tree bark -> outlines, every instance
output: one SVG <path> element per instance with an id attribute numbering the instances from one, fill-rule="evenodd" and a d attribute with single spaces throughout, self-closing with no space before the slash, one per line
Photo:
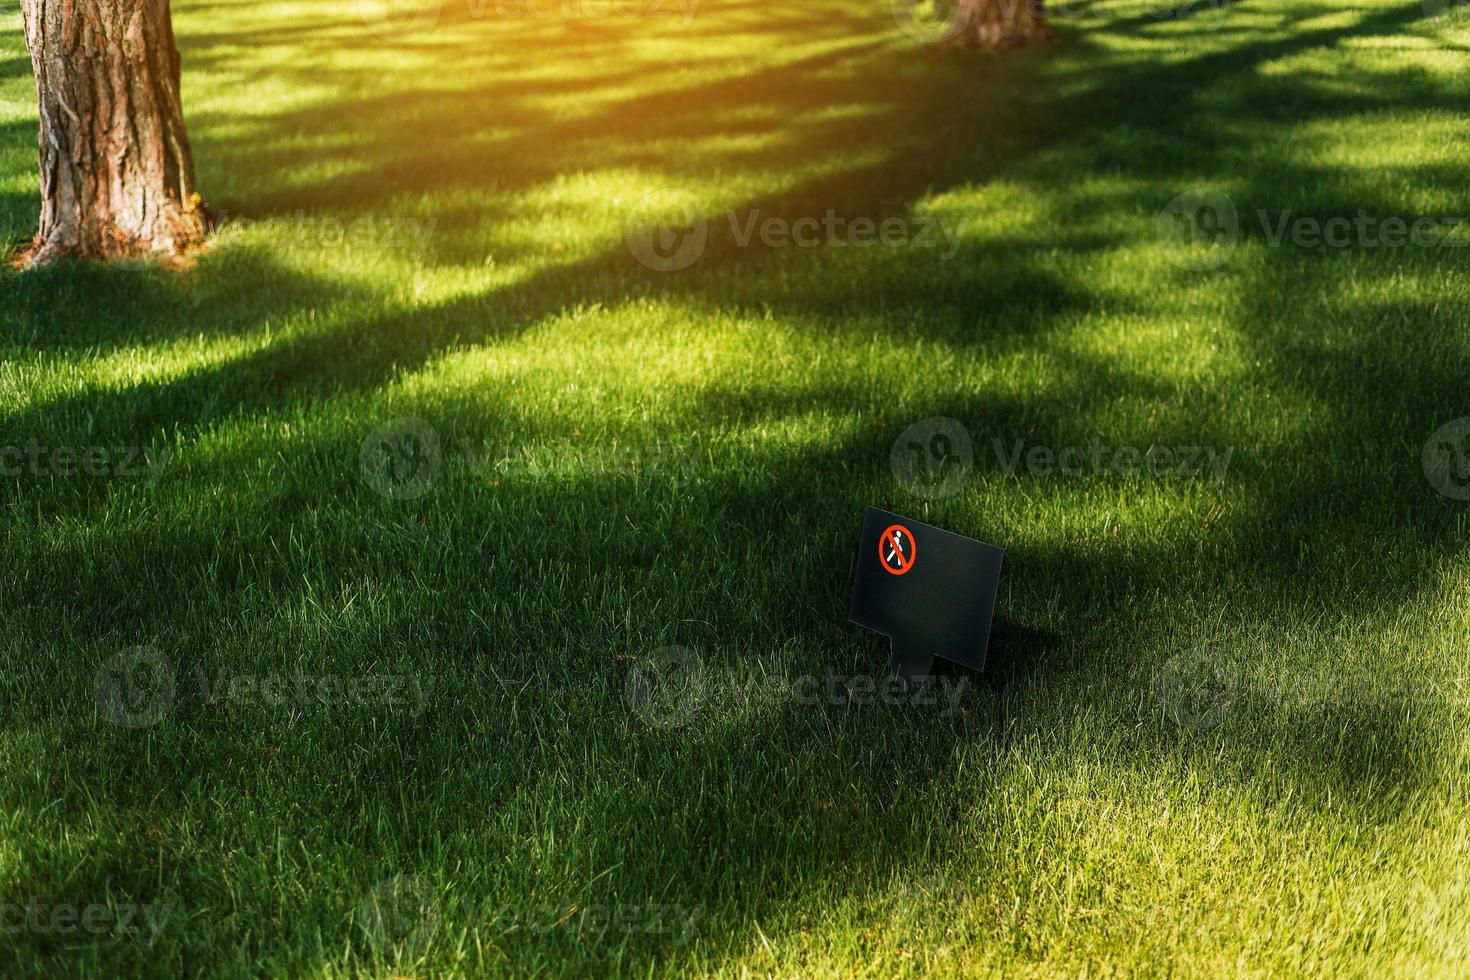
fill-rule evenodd
<path id="1" fill-rule="evenodd" d="M 71 255 L 109 258 L 149 253 L 179 255 L 204 241 L 204 215 L 195 188 L 192 156 L 182 114 L 179 56 L 174 41 L 168 0 L 22 0 L 26 38 L 35 74 L 39 105 L 40 178 L 42 202 L 39 230 L 25 262 L 40 263 Z"/>
<path id="2" fill-rule="evenodd" d="M 1039 41 L 1053 39 L 1056 35 L 1046 23 L 1044 0 L 961 0 L 942 44 L 1002 49 L 1016 48 Z"/>

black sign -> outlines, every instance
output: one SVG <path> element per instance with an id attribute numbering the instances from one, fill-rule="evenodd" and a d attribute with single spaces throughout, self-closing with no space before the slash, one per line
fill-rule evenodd
<path id="1" fill-rule="evenodd" d="M 983 670 L 1004 552 L 993 546 L 871 507 L 865 517 L 850 610 L 851 622 L 891 637 L 895 672 L 909 678 L 929 675 L 936 655 L 977 670 Z"/>

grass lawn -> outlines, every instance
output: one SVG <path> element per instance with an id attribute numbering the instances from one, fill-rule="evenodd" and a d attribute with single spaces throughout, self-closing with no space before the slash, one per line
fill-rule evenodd
<path id="1" fill-rule="evenodd" d="M 74 264 L 0 277 L 0 975 L 426 976 L 431 975 L 1464 975 L 1470 970 L 1469 505 L 1457 472 L 1426 466 L 1469 428 L 1470 276 L 1470 178 L 1470 6 L 1401 0 L 1223 0 L 1175 12 L 1138 0 L 1075 0 L 1055 17 L 1064 43 L 1002 57 L 932 50 L 906 38 L 880 0 L 705 0 L 694 9 L 445 1 L 415 22 L 374 18 L 378 0 L 175 0 L 199 185 L 227 221 L 192 269 Z M 887 671 L 887 641 L 846 623 L 863 508 L 872 503 L 1007 549 L 990 669 L 929 692 L 872 693 Z M 14 6 L 0 13 L 0 230 L 11 244 L 30 237 L 38 216 L 34 91 Z M 1435 221 L 1435 241 L 1389 248 L 1380 230 L 1316 244 L 1310 228 L 1359 217 Z M 682 215 L 703 250 L 642 262 L 640 229 L 663 213 Z M 914 424 L 944 476 L 907 478 Z M 863 247 L 859 218 L 897 237 Z"/>

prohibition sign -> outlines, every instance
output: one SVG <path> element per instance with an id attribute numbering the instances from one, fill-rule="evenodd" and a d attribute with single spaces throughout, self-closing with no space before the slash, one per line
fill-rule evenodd
<path id="1" fill-rule="evenodd" d="M 899 524 L 893 524 L 883 531 L 878 542 L 878 552 L 883 569 L 893 575 L 902 575 L 911 570 L 915 562 L 917 550 L 916 540 L 909 529 Z"/>

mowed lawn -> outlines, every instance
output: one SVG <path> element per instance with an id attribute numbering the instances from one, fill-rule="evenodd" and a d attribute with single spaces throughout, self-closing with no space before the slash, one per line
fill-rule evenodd
<path id="1" fill-rule="evenodd" d="M 375 2 L 175 2 L 199 186 L 226 222 L 192 269 L 74 264 L 0 278 L 0 974 L 297 976 L 564 975 L 1463 975 L 1470 970 L 1469 531 L 1459 474 L 1424 465 L 1455 448 L 1435 433 L 1470 414 L 1470 238 L 1452 219 L 1470 214 L 1470 6 L 1409 0 L 1071 3 L 1055 19 L 1064 43 L 1002 57 L 927 49 L 904 35 L 880 1 L 535 6 L 445 0 L 413 21 L 375 19 Z M 1007 549 L 989 671 L 946 676 L 939 697 L 880 694 L 888 643 L 846 622 L 862 514 L 871 503 Z M 38 216 L 33 85 L 14 6 L 0 14 L 0 228 L 10 244 L 28 239 Z M 1435 220 L 1436 239 L 1394 247 L 1356 228 L 1341 246 L 1278 230 L 1283 214 L 1321 224 L 1359 217 Z M 639 222 L 665 208 L 708 237 L 686 269 L 638 260 Z M 906 480 L 906 428 L 938 416 L 946 482 Z M 1212 467 L 1126 465 L 1157 449 L 1210 451 Z M 744 232 L 753 216 L 813 232 L 802 247 Z M 1226 243 L 1202 256 L 1160 232 L 1182 221 Z M 1195 206 L 1223 195 L 1239 217 L 1235 236 Z M 854 243 L 858 218 L 897 230 L 887 246 Z"/>

